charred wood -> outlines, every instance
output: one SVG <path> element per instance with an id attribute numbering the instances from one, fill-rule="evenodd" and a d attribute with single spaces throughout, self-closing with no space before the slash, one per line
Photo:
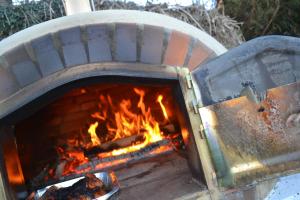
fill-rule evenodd
<path id="1" fill-rule="evenodd" d="M 85 178 L 82 179 L 77 182 L 71 186 L 70 187 L 62 188 L 58 188 L 54 186 L 50 187 L 45 193 L 39 200 L 57 200 L 62 199 L 71 200 L 80 199 L 89 200 L 94 199 L 103 195 L 107 193 L 108 191 L 103 182 L 94 175 L 92 174 L 86 174 Z"/>
<path id="2" fill-rule="evenodd" d="M 138 134 L 140 135 L 135 135 L 117 140 L 116 141 L 112 141 L 102 144 L 98 146 L 94 146 L 94 147 L 88 149 L 84 149 L 84 155 L 89 158 L 94 157 L 98 154 L 100 153 L 109 152 L 113 150 L 125 147 L 127 147 L 133 144 L 133 143 L 142 142 L 144 139 L 144 134 Z"/>

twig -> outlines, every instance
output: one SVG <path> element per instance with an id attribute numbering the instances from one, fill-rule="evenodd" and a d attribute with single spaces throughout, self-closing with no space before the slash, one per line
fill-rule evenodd
<path id="1" fill-rule="evenodd" d="M 211 20 L 209 15 L 207 11 L 205 9 L 204 11 L 206 18 L 207 16 L 207 21 L 209 25 L 209 33 L 211 36 L 212 32 L 212 29 Z"/>
<path id="2" fill-rule="evenodd" d="M 52 6 L 52 0 L 49 2 L 49 16 L 51 20 L 52 18 L 52 9 L 51 4 Z"/>
<path id="3" fill-rule="evenodd" d="M 262 35 L 265 35 L 267 30 L 268 30 L 270 26 L 275 18 L 280 8 L 280 0 L 276 0 L 277 4 L 276 8 L 272 16 L 264 30 L 263 29 Z"/>
<path id="4" fill-rule="evenodd" d="M 191 14 L 187 12 L 183 9 L 181 7 L 177 7 L 177 9 L 184 13 L 188 16 L 189 16 L 192 21 L 196 24 L 199 29 L 204 30 L 204 29 Z"/>
<path id="5" fill-rule="evenodd" d="M 159 13 L 173 17 L 195 26 L 203 31 L 207 32 L 225 46 L 230 48 L 238 45 L 244 41 L 243 35 L 241 33 L 240 26 L 241 24 L 230 18 L 219 13 L 216 8 L 211 10 L 207 10 L 202 6 L 196 5 L 184 7 L 180 6 L 168 6 L 168 4 L 155 4 L 150 1 L 147 2 L 146 6 L 140 6 L 133 3 L 132 2 L 100 0 L 94 0 L 95 4 L 96 10 L 111 9 L 129 9 L 142 10 Z M 18 10 L 24 8 L 24 23 L 25 27 L 47 20 L 62 16 L 64 15 L 63 2 L 65 0 L 41 0 L 34 3 L 26 3 L 12 7 Z M 16 14 L 12 12 L 7 12 L 10 10 L 5 10 L 3 13 L 2 23 L 10 24 L 0 31 L 0 37 L 5 37 L 12 33 L 25 28 L 17 26 L 17 28 L 12 28 L 13 19 L 17 18 Z M 267 25 L 265 32 L 267 31 L 270 25 Z M 35 7 L 29 11 L 27 8 L 31 8 L 33 6 Z M 271 24 L 273 19 L 268 23 Z"/>
<path id="6" fill-rule="evenodd" d="M 46 19 L 47 19 L 46 10 L 46 3 L 44 1 L 43 5 L 44 17 Z"/>
<path id="7" fill-rule="evenodd" d="M 7 15 L 6 9 L 4 9 L 4 14 L 6 19 L 8 23 L 8 25 L 11 25 L 11 23 L 8 16 Z"/>

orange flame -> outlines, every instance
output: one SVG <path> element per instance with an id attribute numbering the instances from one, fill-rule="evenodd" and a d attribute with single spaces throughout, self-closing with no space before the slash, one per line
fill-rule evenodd
<path id="1" fill-rule="evenodd" d="M 90 140 L 87 145 L 86 141 L 80 144 L 85 148 L 100 146 L 100 148 L 104 147 L 106 143 L 125 138 L 129 138 L 127 143 L 123 147 L 117 148 L 111 151 L 98 153 L 98 157 L 102 158 L 124 154 L 137 151 L 149 145 L 149 144 L 157 142 L 161 140 L 165 137 L 160 129 L 159 122 L 154 117 L 151 112 L 151 108 L 145 105 L 144 100 L 146 98 L 146 94 L 144 90 L 136 88 L 133 88 L 134 93 L 139 96 L 139 99 L 135 106 L 130 99 L 122 99 L 118 104 L 108 95 L 100 95 L 100 101 L 98 105 L 99 110 L 90 116 L 97 121 L 90 124 L 87 132 L 90 136 Z M 90 168 L 78 168 L 78 166 L 88 164 L 89 162 L 81 148 L 70 148 L 65 150 L 62 148 L 57 148 L 61 161 L 62 161 L 63 171 L 62 176 L 66 175 L 70 173 L 83 173 Z M 162 101 L 163 99 L 163 95 L 159 95 L 156 102 L 159 103 L 161 110 L 165 120 L 168 120 L 168 113 Z M 105 165 L 115 165 L 126 162 L 127 158 L 106 163 Z M 157 153 L 166 151 L 169 149 L 161 148 L 154 153 Z M 103 164 L 98 164 L 103 167 Z"/>
<path id="2" fill-rule="evenodd" d="M 111 141 L 114 141 L 121 138 L 128 137 L 134 135 L 144 135 L 144 141 L 132 145 L 128 147 L 117 149 L 111 152 L 112 155 L 117 155 L 124 154 L 130 152 L 136 151 L 146 146 L 150 143 L 153 143 L 163 139 L 161 131 L 159 127 L 159 123 L 155 120 L 151 113 L 151 109 L 145 105 L 144 100 L 145 95 L 145 91 L 141 89 L 133 88 L 134 92 L 139 96 L 139 100 L 137 104 L 138 111 L 134 111 L 131 101 L 124 99 L 120 102 L 118 107 L 115 106 L 113 101 L 109 95 L 106 98 L 102 95 L 100 96 L 101 104 L 99 105 L 100 111 L 90 115 L 97 120 L 106 121 L 106 129 L 108 133 L 106 137 Z M 96 129 L 98 126 L 98 122 L 94 122 L 96 123 L 91 124 L 88 130 L 88 132 L 90 135 L 93 146 L 97 146 L 101 144 L 101 142 L 96 133 Z M 160 105 L 165 118 L 168 119 L 168 117 L 166 109 L 162 102 L 163 96 L 159 94 L 157 101 Z M 113 120 L 108 118 L 108 113 L 113 111 Z"/>
<path id="3" fill-rule="evenodd" d="M 89 135 L 90 133 L 92 143 L 94 147 L 95 146 L 100 145 L 101 143 L 96 133 L 96 129 L 98 126 L 98 122 L 93 123 L 95 124 L 91 124 L 88 130 Z"/>
<path id="4" fill-rule="evenodd" d="M 159 95 L 157 99 L 158 104 L 159 103 L 162 110 L 164 116 L 167 121 L 168 119 L 168 115 L 165 107 L 162 102 L 163 96 L 161 95 Z"/>

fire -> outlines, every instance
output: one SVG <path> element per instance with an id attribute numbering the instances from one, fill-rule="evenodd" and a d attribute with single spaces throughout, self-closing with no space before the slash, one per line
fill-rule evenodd
<path id="1" fill-rule="evenodd" d="M 99 153 L 93 154 L 92 160 L 101 160 L 106 158 L 134 152 L 144 148 L 153 143 L 161 141 L 166 137 L 161 130 L 160 126 L 165 126 L 166 122 L 170 123 L 166 107 L 163 103 L 163 95 L 159 94 L 156 99 L 151 105 L 155 105 L 156 103 L 158 109 L 161 108 L 161 113 L 164 117 L 164 121 L 160 122 L 155 119 L 150 107 L 145 104 L 146 94 L 145 90 L 137 88 L 133 88 L 134 96 L 130 99 L 118 99 L 118 102 L 109 95 L 100 95 L 99 98 L 98 110 L 90 115 L 92 116 L 93 122 L 89 124 L 87 131 L 88 137 L 80 142 L 73 142 L 67 145 L 63 148 L 56 148 L 60 158 L 60 163 L 54 172 L 48 173 L 52 176 L 58 177 L 67 175 L 73 173 L 79 174 L 87 171 L 94 167 L 99 168 L 107 166 L 105 165 L 111 166 L 126 162 L 129 158 L 121 158 L 104 163 L 97 164 L 93 167 L 88 164 L 92 161 L 86 156 L 85 151 L 97 149 L 100 149 Z M 151 153 L 156 153 L 170 151 L 170 145 L 167 147 L 161 147 L 153 152 Z M 109 146 L 111 143 L 114 147 L 109 150 L 104 150 L 105 146 Z M 118 141 L 121 145 L 119 146 Z"/>
<path id="2" fill-rule="evenodd" d="M 98 126 L 98 122 L 93 123 L 95 124 L 91 124 L 88 130 L 89 135 L 90 133 L 91 139 L 91 140 L 94 146 L 98 145 L 102 144 L 101 143 L 96 133 L 96 129 Z"/>
<path id="3" fill-rule="evenodd" d="M 122 138 L 127 137 L 134 135 L 143 135 L 144 139 L 143 141 L 131 145 L 131 146 L 114 150 L 110 153 L 114 156 L 124 154 L 130 152 L 136 151 L 148 145 L 148 144 L 156 142 L 163 139 L 162 133 L 160 129 L 159 124 L 154 118 L 151 113 L 151 109 L 145 105 L 144 101 L 145 95 L 145 91 L 141 89 L 133 88 L 134 92 L 139 96 L 139 100 L 136 106 L 138 109 L 132 108 L 132 104 L 131 100 L 125 99 L 121 100 L 118 106 L 116 106 L 110 96 L 105 97 L 100 95 L 100 101 L 101 101 L 99 105 L 100 111 L 96 112 L 91 115 L 91 116 L 99 121 L 91 124 L 88 130 L 89 135 L 90 133 L 91 141 L 93 146 L 97 146 L 101 145 L 101 141 L 97 135 L 96 130 L 100 122 L 105 122 L 106 129 L 108 132 L 106 138 L 110 138 L 110 141 L 114 141 Z M 159 103 L 165 118 L 168 119 L 168 117 L 166 109 L 162 102 L 163 96 L 159 95 L 156 101 Z M 108 118 L 108 114 L 113 110 L 113 120 Z"/>
<path id="4" fill-rule="evenodd" d="M 158 104 L 159 103 L 162 110 L 164 116 L 167 121 L 168 119 L 168 115 L 165 107 L 162 102 L 163 96 L 164 95 L 159 95 L 157 99 Z"/>
<path id="5" fill-rule="evenodd" d="M 150 143 L 156 142 L 160 140 L 162 140 L 162 138 L 161 134 L 156 134 L 159 133 L 160 133 L 159 127 L 157 123 L 153 130 L 152 127 L 149 126 L 147 130 L 148 130 L 147 134 L 144 135 L 145 139 L 143 143 L 138 144 L 134 144 L 134 145 L 128 147 L 115 150 L 113 150 L 112 155 L 114 156 L 123 154 L 139 150 L 143 148 L 149 144 Z"/>

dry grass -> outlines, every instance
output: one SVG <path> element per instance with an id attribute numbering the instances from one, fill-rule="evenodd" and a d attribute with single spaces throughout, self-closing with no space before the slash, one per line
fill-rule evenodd
<path id="1" fill-rule="evenodd" d="M 212 36 L 226 47 L 231 48 L 237 46 L 243 42 L 244 42 L 244 38 L 240 29 L 241 24 L 227 16 L 225 16 L 218 12 L 217 9 L 207 10 L 202 6 L 196 5 L 189 6 L 185 7 L 181 6 L 169 6 L 166 4 L 153 4 L 148 2 L 145 7 L 137 5 L 131 2 L 126 3 L 119 1 L 95 0 L 95 4 L 96 10 L 113 9 L 123 9 L 138 10 L 142 10 L 159 13 L 171 16 L 178 19 L 193 25 L 201 30 L 205 31 Z"/>
<path id="2" fill-rule="evenodd" d="M 96 10 L 114 9 L 118 9 L 141 10 L 159 13 L 171 16 L 188 23 L 206 32 L 212 36 L 225 46 L 225 47 L 230 48 L 237 46 L 245 40 L 240 29 L 240 23 L 218 12 L 217 9 L 207 10 L 202 6 L 196 5 L 186 7 L 180 6 L 170 6 L 166 4 L 153 4 L 148 2 L 145 6 L 139 6 L 134 3 L 121 1 L 98 0 L 94 0 L 95 4 Z M 15 6 L 1 7 L 0 5 L 0 38 L 4 38 L 16 32 L 33 25 L 64 15 L 62 0 L 41 0 L 39 1 L 32 1 Z"/>

